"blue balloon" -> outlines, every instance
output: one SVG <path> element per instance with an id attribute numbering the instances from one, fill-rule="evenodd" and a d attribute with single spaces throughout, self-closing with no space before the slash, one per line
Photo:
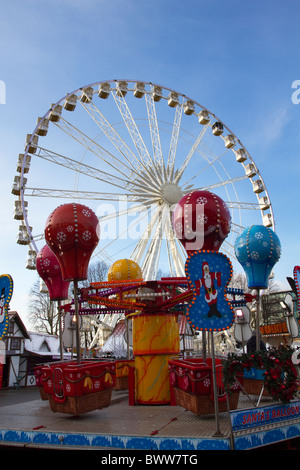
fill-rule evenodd
<path id="1" fill-rule="evenodd" d="M 246 274 L 249 288 L 259 288 L 266 289 L 268 286 L 268 279 L 271 273 L 273 267 L 279 259 L 281 254 L 281 245 L 278 237 L 273 230 L 262 225 L 252 225 L 244 230 L 237 238 L 235 242 L 235 256 L 242 266 Z"/>

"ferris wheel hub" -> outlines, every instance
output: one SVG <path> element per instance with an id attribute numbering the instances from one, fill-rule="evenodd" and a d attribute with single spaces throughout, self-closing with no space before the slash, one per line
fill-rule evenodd
<path id="1" fill-rule="evenodd" d="M 167 183 L 162 186 L 161 191 L 161 195 L 164 201 L 170 205 L 175 204 L 182 198 L 183 194 L 181 189 L 177 184 L 173 183 Z"/>

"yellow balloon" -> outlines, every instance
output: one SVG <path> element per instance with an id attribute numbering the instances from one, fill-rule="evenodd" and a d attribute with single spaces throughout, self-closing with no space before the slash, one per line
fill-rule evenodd
<path id="1" fill-rule="evenodd" d="M 110 268 L 108 272 L 108 281 L 122 281 L 138 279 L 142 279 L 142 272 L 140 266 L 136 262 L 129 259 L 122 259 L 115 262 Z"/>

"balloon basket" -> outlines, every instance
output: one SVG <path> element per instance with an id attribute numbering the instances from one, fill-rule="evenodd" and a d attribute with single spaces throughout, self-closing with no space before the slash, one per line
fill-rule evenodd
<path id="1" fill-rule="evenodd" d="M 203 395 L 198 395 L 186 392 L 178 388 L 174 387 L 174 392 L 176 404 L 178 406 L 180 406 L 193 413 L 199 415 L 206 415 L 215 413 L 214 401 L 211 397 Z M 237 392 L 233 392 L 228 396 L 229 400 L 229 409 L 232 410 L 237 409 L 238 405 L 239 397 L 239 391 Z M 228 411 L 226 396 L 223 401 L 219 400 L 218 401 L 219 412 L 224 412 Z"/>
<path id="2" fill-rule="evenodd" d="M 264 384 L 264 382 L 260 380 L 252 379 L 245 379 L 244 382 L 243 386 L 248 395 L 260 395 Z M 262 396 L 270 396 L 267 390 L 265 388 L 262 393 Z"/>
<path id="3" fill-rule="evenodd" d="M 128 390 L 129 386 L 128 384 L 129 382 L 129 369 L 130 367 L 134 367 L 134 360 L 117 360 L 116 363 L 116 376 L 114 390 L 118 391 L 121 390 Z"/>
<path id="4" fill-rule="evenodd" d="M 40 396 L 43 401 L 47 401 L 49 398 L 49 397 L 44 391 L 43 387 L 39 387 L 40 395 Z"/>
<path id="5" fill-rule="evenodd" d="M 38 366 L 34 368 L 34 372 L 35 376 L 36 386 L 38 387 L 40 394 L 40 398 L 44 401 L 48 400 L 48 395 L 45 393 L 42 380 L 42 375 L 43 371 L 42 367 L 44 366 Z"/>
<path id="6" fill-rule="evenodd" d="M 244 371 L 244 378 L 243 387 L 246 393 L 250 395 L 258 395 L 262 394 L 262 396 L 270 396 L 268 391 L 265 387 L 263 390 L 264 383 L 263 376 L 265 372 L 265 370 L 263 369 L 259 369 L 251 368 L 250 371 Z"/>
<path id="7" fill-rule="evenodd" d="M 175 359 L 169 362 L 169 374 L 171 394 L 171 404 L 180 406 L 198 415 L 207 415 L 215 412 L 213 382 L 212 358 L 187 358 L 185 359 Z M 230 410 L 236 409 L 238 405 L 239 396 L 241 388 L 239 384 L 243 384 L 243 376 L 238 377 L 239 383 L 235 382 L 229 391 L 228 395 L 226 395 L 223 380 L 221 359 L 216 358 L 216 374 L 219 412 L 228 411 L 228 404 Z"/>
<path id="8" fill-rule="evenodd" d="M 78 415 L 92 411 L 97 409 L 101 409 L 109 406 L 111 402 L 112 389 L 105 390 L 90 394 L 75 397 L 71 396 L 66 397 L 63 402 L 56 401 L 55 396 L 49 396 L 50 409 L 54 412 L 66 413 L 69 414 Z"/>
<path id="9" fill-rule="evenodd" d="M 68 361 L 45 364 L 35 369 L 37 379 L 37 384 L 40 389 L 40 395 L 43 400 L 48 399 L 52 411 L 78 415 L 90 411 L 103 408 L 109 406 L 111 399 L 111 393 L 115 383 L 115 362 L 103 361 L 84 361 L 79 364 L 75 361 Z"/>

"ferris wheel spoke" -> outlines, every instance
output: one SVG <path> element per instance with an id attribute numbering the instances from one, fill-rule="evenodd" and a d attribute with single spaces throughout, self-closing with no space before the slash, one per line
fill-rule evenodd
<path id="1" fill-rule="evenodd" d="M 235 197 L 236 198 L 235 203 L 235 209 L 239 209 L 239 217 L 241 221 L 241 212 L 242 208 L 239 204 L 239 200 L 237 192 L 234 183 L 238 181 L 239 179 L 232 179 L 223 163 L 220 161 L 220 157 L 228 153 L 226 151 L 218 157 L 212 152 L 209 154 L 213 156 L 213 160 L 210 159 L 207 154 L 204 154 L 199 148 L 199 151 L 208 162 L 206 169 L 212 167 L 214 171 L 219 179 L 219 183 L 217 183 L 206 188 L 200 188 L 203 190 L 207 189 L 210 190 L 218 186 L 223 188 L 227 195 L 228 199 L 230 199 L 229 190 L 228 192 L 229 183 Z M 184 191 L 190 188 L 190 182 L 199 177 L 203 170 L 201 170 L 182 186 Z M 221 173 L 216 167 L 215 164 L 218 160 L 219 165 L 225 174 L 228 178 L 227 180 L 223 180 Z M 241 180 L 249 177 L 245 174 L 238 178 Z M 230 207 L 231 211 L 234 207 Z"/>
<path id="2" fill-rule="evenodd" d="M 37 152 L 35 156 L 43 159 L 55 164 L 58 164 L 70 170 L 110 184 L 115 187 L 130 190 L 137 192 L 138 187 L 143 192 L 148 191 L 147 181 L 144 185 L 142 179 L 134 180 L 134 186 L 132 180 L 128 179 L 128 175 L 123 174 L 124 178 L 111 173 L 106 172 L 78 161 L 52 151 L 41 147 L 37 147 Z M 119 170 L 118 174 L 122 174 Z M 155 193 L 156 197 L 159 193 Z"/>
<path id="3" fill-rule="evenodd" d="M 158 221 L 152 240 L 151 240 L 147 255 L 144 260 L 143 267 L 143 271 L 146 280 L 151 279 L 155 279 L 157 272 L 157 261 L 159 257 L 160 252 L 163 238 L 163 234 L 166 227 L 168 228 L 168 222 L 170 215 L 170 210 L 168 206 L 164 206 L 162 210 L 159 215 Z"/>
<path id="4" fill-rule="evenodd" d="M 171 250 L 169 245 L 169 241 L 167 240 L 166 239 L 166 243 L 167 251 L 168 261 L 170 272 L 170 277 L 174 277 L 175 276 L 175 272 L 173 268 L 174 264 L 174 260 L 172 260 L 171 255 Z"/>
<path id="5" fill-rule="evenodd" d="M 147 255 L 149 242 L 151 239 L 152 232 L 154 228 L 155 224 L 150 223 L 147 229 L 142 236 L 136 245 L 130 257 L 132 259 L 135 261 L 142 267 L 144 266 L 143 258 Z"/>
<path id="6" fill-rule="evenodd" d="M 135 181 L 133 185 L 131 185 L 131 189 L 132 193 L 140 197 L 144 197 L 143 196 L 148 198 L 151 197 L 153 201 L 154 199 L 152 198 L 157 198 L 157 201 L 160 197 L 160 194 L 158 189 L 154 188 L 149 188 L 148 186 L 141 184 L 137 183 L 138 187 L 139 188 L 136 188 L 134 187 L 136 183 Z"/>
<path id="7" fill-rule="evenodd" d="M 255 202 L 251 203 L 238 201 L 224 201 L 228 207 L 229 209 L 233 209 L 252 210 L 260 210 L 261 208 L 261 206 L 259 202 Z"/>
<path id="8" fill-rule="evenodd" d="M 178 244 L 175 242 L 177 241 L 175 237 L 174 231 L 170 221 L 170 218 L 168 218 L 166 226 L 167 238 L 168 245 L 169 247 L 170 255 L 169 259 L 173 260 L 175 269 L 176 276 L 182 276 L 184 272 L 184 265 L 185 263 L 181 256 L 181 255 L 178 249 Z"/>
<path id="9" fill-rule="evenodd" d="M 40 234 L 35 235 L 32 237 L 32 241 L 33 243 L 37 241 L 43 240 L 45 238 L 44 233 L 40 233 Z"/>
<path id="10" fill-rule="evenodd" d="M 116 92 L 112 92 L 114 99 L 126 127 L 140 159 L 140 163 L 145 171 L 147 172 L 148 177 L 152 182 L 152 184 L 157 184 L 157 180 L 153 174 L 149 169 L 156 170 L 156 167 L 152 158 L 146 146 L 138 128 L 129 108 L 127 103 L 123 95 Z"/>
<path id="11" fill-rule="evenodd" d="M 171 240 L 166 240 L 167 251 L 168 257 L 168 261 L 170 270 L 170 274 L 171 276 L 180 277 L 185 275 L 184 265 L 184 263 L 182 269 L 181 267 L 181 263 L 178 259 L 174 258 L 173 259 L 173 255 L 177 256 L 178 248 L 178 247 L 175 240 L 175 246 L 173 246 L 173 243 L 169 241 Z"/>
<path id="12" fill-rule="evenodd" d="M 174 174 L 175 160 L 176 154 L 179 135 L 183 106 L 178 104 L 176 107 L 173 126 L 171 139 L 168 157 L 167 168 L 167 176 L 169 180 L 173 180 Z"/>
<path id="13" fill-rule="evenodd" d="M 235 233 L 239 235 L 245 228 L 245 227 L 234 222 L 232 222 L 231 225 L 231 232 Z M 228 243 L 227 239 L 226 242 Z"/>
<path id="14" fill-rule="evenodd" d="M 157 222 L 158 221 L 161 210 L 159 206 L 152 216 L 150 213 L 150 220 L 146 228 L 140 238 L 134 250 L 131 255 L 131 258 L 139 264 L 141 263 L 142 259 L 143 256 L 145 252 L 155 226 L 156 226 Z"/>
<path id="15" fill-rule="evenodd" d="M 133 152 L 131 150 L 124 140 L 120 136 L 115 129 L 109 122 L 101 112 L 97 106 L 92 102 L 86 103 L 81 103 L 85 109 L 92 117 L 98 126 L 126 161 L 130 167 L 132 172 L 133 173 L 138 176 L 138 179 L 149 182 L 149 164 L 148 166 Z M 131 115 L 131 114 L 124 99 L 123 106 L 127 108 L 127 114 Z M 157 177 L 161 180 L 159 173 L 155 171 Z M 141 173 L 141 166 L 146 173 Z M 155 165 L 152 165 L 151 169 L 156 169 Z M 136 133 L 138 133 L 137 127 L 135 126 Z M 125 122 L 128 128 L 127 120 Z M 124 115 L 121 113 L 122 116 L 124 120 Z M 119 111 L 121 106 L 118 106 Z M 129 128 L 133 127 L 131 125 Z M 144 147 L 146 151 L 147 152 L 146 148 Z M 152 181 L 153 184 L 153 178 Z"/>
<path id="16" fill-rule="evenodd" d="M 226 150 L 226 151 L 221 154 L 217 156 L 216 157 L 213 153 L 213 158 L 211 161 L 208 156 L 204 154 L 204 152 L 200 150 L 200 152 L 208 162 L 208 165 L 201 169 L 194 177 L 194 178 L 199 177 L 201 173 L 202 173 L 212 166 L 215 167 L 215 163 L 219 161 L 222 157 L 228 153 L 229 149 Z M 224 165 L 220 164 L 223 168 L 224 170 Z"/>
<path id="17" fill-rule="evenodd" d="M 23 193 L 24 197 L 47 197 L 63 199 L 65 198 L 70 199 L 84 199 L 104 201 L 120 201 L 120 198 L 126 198 L 127 202 L 140 202 L 144 205 L 145 203 L 137 198 L 137 197 L 130 194 L 122 194 L 98 192 L 91 191 L 75 190 L 60 189 L 48 188 L 36 188 L 26 187 Z"/>
<path id="18" fill-rule="evenodd" d="M 118 210 L 111 213 L 103 216 L 101 217 L 101 221 L 106 221 L 111 219 L 126 216 L 135 213 L 147 212 L 151 204 L 149 203 L 143 203 L 141 204 L 135 205 L 130 207 L 126 207 L 125 209 Z M 120 203 L 120 199 L 116 199 L 114 200 L 119 200 Z M 127 203 L 127 201 L 124 202 Z"/>
<path id="19" fill-rule="evenodd" d="M 116 92 L 112 92 L 113 97 L 126 127 L 134 144 L 141 161 L 146 165 L 152 166 L 153 162 L 135 122 L 125 99 L 123 95 Z"/>
<path id="20" fill-rule="evenodd" d="M 209 124 L 205 125 L 204 126 L 196 139 L 192 147 L 178 172 L 175 176 L 174 181 L 174 183 L 178 183 L 180 180 L 188 164 L 192 158 L 195 152 L 199 146 L 206 132 L 209 127 Z"/>
<path id="21" fill-rule="evenodd" d="M 61 117 L 59 121 L 54 123 L 55 125 L 76 141 L 89 151 L 94 154 L 110 167 L 112 167 L 115 171 L 120 172 L 122 168 L 128 175 L 128 172 L 133 171 L 131 167 L 127 166 L 123 161 L 119 159 L 107 149 L 100 145 L 93 139 L 88 136 L 80 130 L 75 126 L 62 117 Z"/>
<path id="22" fill-rule="evenodd" d="M 118 239 L 124 239 L 128 238 L 130 227 L 129 227 L 126 222 L 124 230 L 118 234 Z M 109 247 L 115 243 L 116 243 L 117 240 L 114 236 L 106 245 L 102 247 L 105 250 Z M 144 215 L 140 216 L 139 222 L 140 221 L 148 216 L 148 211 L 144 211 Z M 104 220 L 104 218 L 100 217 L 99 218 L 101 224 Z M 116 216 L 112 217 L 112 218 L 117 220 Z M 126 215 L 126 211 L 124 211 L 124 215 Z M 109 220 L 110 219 L 105 219 L 105 221 Z"/>
<path id="23" fill-rule="evenodd" d="M 128 170 L 140 177 L 141 175 L 138 169 L 141 164 L 140 160 L 137 157 L 131 150 L 125 142 L 119 135 L 114 128 L 105 117 L 101 112 L 97 106 L 93 102 L 81 103 L 81 104 L 93 119 L 97 125 L 103 132 L 116 149 L 122 156 L 125 161 L 127 162 L 128 166 L 126 165 L 127 170 Z M 121 160 L 120 164 L 125 166 Z"/>
<path id="24" fill-rule="evenodd" d="M 190 187 L 192 181 L 198 178 L 203 172 L 212 167 L 220 179 L 221 181 L 222 179 L 220 173 L 217 169 L 215 163 L 217 163 L 218 162 L 220 166 L 227 176 L 230 178 L 230 176 L 227 171 L 223 164 L 220 161 L 221 157 L 225 155 L 228 151 L 228 149 L 224 152 L 221 155 L 217 156 L 212 152 L 204 152 L 202 146 L 199 149 L 198 146 L 197 146 L 192 148 L 193 154 L 196 149 L 200 154 L 208 163 L 207 165 L 198 172 L 191 178 L 189 180 L 182 184 L 182 187 L 185 188 Z M 213 157 L 211 160 L 211 156 Z"/>
<path id="25" fill-rule="evenodd" d="M 246 175 L 243 175 L 238 177 L 229 179 L 227 180 L 221 181 L 217 183 L 206 186 L 194 189 L 197 191 L 198 190 L 204 191 L 202 190 L 210 190 L 230 184 L 236 183 L 236 182 L 244 180 L 248 178 Z"/>
<path id="26" fill-rule="evenodd" d="M 100 248 L 100 249 L 96 251 L 96 252 L 93 256 L 94 259 L 96 257 L 101 259 L 106 265 L 110 266 L 112 265 L 114 261 L 104 248 Z"/>
<path id="27" fill-rule="evenodd" d="M 79 199 L 102 200 L 100 193 L 94 192 L 85 191 L 69 190 L 65 189 L 43 188 L 36 188 L 26 187 L 23 194 L 27 197 L 47 197 L 63 199 Z"/>
<path id="28" fill-rule="evenodd" d="M 122 188 L 131 182 L 128 178 L 128 175 L 123 174 L 124 178 L 101 170 L 65 156 L 44 148 L 39 147 L 37 148 L 38 152 L 35 156 L 48 161 L 52 163 L 57 164 L 75 172 L 78 172 L 85 175 Z M 122 174 L 119 170 L 118 174 Z"/>
<path id="29" fill-rule="evenodd" d="M 155 166 L 157 166 L 161 169 L 162 175 L 163 173 L 164 163 L 161 145 L 159 128 L 158 124 L 155 104 L 154 100 L 151 95 L 146 93 L 145 96 L 149 126 L 152 144 L 154 158 Z"/>
<path id="30" fill-rule="evenodd" d="M 232 258 L 236 259 L 235 253 L 234 246 L 226 240 L 225 239 L 222 245 L 222 252 L 223 252 L 228 256 L 231 258 L 234 257 Z"/>
<path id="31" fill-rule="evenodd" d="M 217 155 L 209 148 L 208 148 L 206 144 L 202 140 L 201 145 L 201 146 L 197 149 L 208 162 L 208 166 L 213 164 L 219 160 L 227 154 L 230 150 L 230 148 L 226 148 L 225 151 Z"/>

